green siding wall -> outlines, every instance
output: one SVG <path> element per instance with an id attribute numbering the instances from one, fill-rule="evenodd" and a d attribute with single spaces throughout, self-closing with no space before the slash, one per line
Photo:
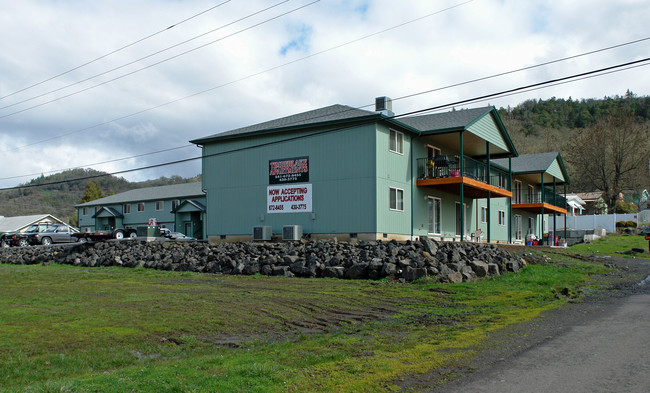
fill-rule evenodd
<path id="1" fill-rule="evenodd" d="M 407 235 L 411 235 L 411 210 L 412 206 L 411 193 L 412 178 L 411 173 L 411 160 L 412 154 L 410 134 L 403 133 L 403 155 L 389 150 L 390 128 L 383 126 L 377 128 L 376 139 L 376 155 L 375 160 L 376 170 L 377 228 L 377 233 L 389 233 Z M 404 206 L 403 211 L 390 210 L 389 188 L 396 188 L 404 191 Z"/>
<path id="2" fill-rule="evenodd" d="M 555 178 L 560 180 L 560 182 L 564 182 L 566 180 L 564 177 L 561 169 L 557 159 L 555 159 L 551 164 L 547 170 L 546 172 L 555 177 Z"/>
<path id="3" fill-rule="evenodd" d="M 507 151 L 508 150 L 508 146 L 497 125 L 491 114 L 481 117 L 476 123 L 471 125 L 468 129 L 468 131 L 481 138 L 488 141 L 498 147 Z"/>
<path id="4" fill-rule="evenodd" d="M 231 140 L 204 146 L 203 175 L 204 186 L 207 190 L 207 236 L 230 235 L 251 235 L 253 226 L 271 225 L 275 234 L 280 234 L 283 225 L 303 225 L 303 233 L 355 233 L 376 231 L 376 180 L 375 175 L 376 125 L 365 125 L 315 136 L 285 141 L 289 138 L 308 135 L 310 132 L 276 134 L 244 139 Z M 269 184 L 269 160 L 309 156 L 309 182 L 312 186 L 312 212 L 302 213 L 267 213 L 267 188 Z M 223 154 L 211 155 L 266 143 L 264 147 L 256 147 Z"/>

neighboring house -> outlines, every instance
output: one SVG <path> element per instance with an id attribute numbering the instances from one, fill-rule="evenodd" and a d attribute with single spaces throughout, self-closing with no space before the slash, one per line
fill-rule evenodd
<path id="1" fill-rule="evenodd" d="M 6 217 L 0 216 L 0 234 L 12 232 L 20 232 L 26 230 L 30 225 L 39 224 L 47 225 L 60 224 L 67 224 L 63 221 L 49 214 L 38 214 L 38 215 Z"/>
<path id="2" fill-rule="evenodd" d="M 577 193 L 574 194 L 585 202 L 584 208 L 586 209 L 582 212 L 586 215 L 593 215 L 608 214 L 608 209 L 607 204 L 602 196 L 604 192 L 598 191 L 593 192 L 589 192 Z"/>
<path id="3" fill-rule="evenodd" d="M 512 198 L 510 175 L 507 169 L 487 164 L 496 158 L 510 158 L 518 155 L 495 108 L 488 107 L 417 116 L 392 118 L 390 99 L 380 96 L 375 112 L 335 105 L 190 141 L 203 148 L 203 187 L 206 191 L 207 213 L 206 235 L 211 240 L 250 240 L 254 226 L 271 226 L 273 234 L 281 234 L 285 225 L 298 225 L 313 238 L 397 239 L 402 240 L 425 236 L 446 240 L 465 240 L 476 229 L 473 202 L 483 199 Z M 488 221 L 495 239 L 508 240 L 510 211 L 495 211 L 495 220 Z"/>
<path id="4" fill-rule="evenodd" d="M 557 152 L 544 153 L 521 155 L 511 159 L 493 159 L 494 164 L 504 169 L 510 167 L 513 177 L 511 205 L 512 223 L 508 241 L 515 243 L 522 243 L 530 236 L 542 240 L 545 233 L 552 232 L 557 235 L 558 220 L 557 215 L 567 215 L 567 200 L 560 192 L 566 195 L 566 185 L 570 182 L 561 155 Z M 482 208 L 487 209 L 487 203 L 483 200 Z"/>
<path id="5" fill-rule="evenodd" d="M 568 216 L 578 216 L 584 214 L 585 208 L 586 203 L 579 196 L 575 194 L 569 194 L 565 197 L 567 198 L 568 212 Z"/>
<path id="6" fill-rule="evenodd" d="M 197 238 L 204 238 L 205 206 L 205 195 L 199 182 L 163 186 L 135 189 L 96 200 L 76 205 L 79 221 L 79 226 L 81 231 L 121 228 L 136 228 L 143 225 L 148 225 L 153 218 L 159 226 Z"/>

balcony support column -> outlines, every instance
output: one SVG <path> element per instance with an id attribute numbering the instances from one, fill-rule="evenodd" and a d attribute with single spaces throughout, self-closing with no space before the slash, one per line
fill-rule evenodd
<path id="1" fill-rule="evenodd" d="M 569 211 L 569 207 L 566 202 L 567 202 L 566 197 L 566 183 L 564 183 L 564 209 L 568 212 L 564 213 L 564 241 L 566 241 L 566 217 Z"/>
<path id="2" fill-rule="evenodd" d="M 540 183 L 541 183 L 542 187 L 542 196 L 541 200 L 542 204 L 542 218 L 540 221 L 541 230 L 539 236 L 539 244 L 544 245 L 544 202 L 546 199 L 544 193 L 544 172 L 542 172 L 542 179 Z"/>
<path id="3" fill-rule="evenodd" d="M 460 231 L 461 241 L 465 240 L 464 239 L 465 229 L 465 210 L 464 205 L 465 207 L 464 194 L 464 185 L 461 181 L 460 186 Z M 459 134 L 460 141 L 460 176 L 465 176 L 464 167 L 464 151 L 463 130 L 461 130 Z"/>
<path id="4" fill-rule="evenodd" d="M 507 198 L 508 209 L 508 223 L 507 227 L 508 237 L 508 243 L 512 245 L 512 230 L 511 232 L 512 224 L 512 214 L 513 216 L 512 207 L 512 198 Z M 512 190 L 512 172 L 511 157 L 508 157 L 508 166 L 509 186 L 511 192 Z"/>
<path id="5" fill-rule="evenodd" d="M 549 245 L 555 245 L 555 237 L 557 236 L 556 231 L 557 231 L 556 224 L 556 219 L 557 215 L 555 211 L 553 213 L 553 236 L 552 243 Z M 556 183 L 556 179 L 554 176 L 553 183 L 553 205 L 557 207 L 557 194 Z"/>
<path id="6" fill-rule="evenodd" d="M 489 190 L 487 193 L 487 243 L 491 243 L 491 219 L 490 221 L 491 213 L 491 193 Z M 488 141 L 486 141 L 487 165 L 487 183 L 491 185 L 491 174 L 490 153 L 490 145 Z"/>

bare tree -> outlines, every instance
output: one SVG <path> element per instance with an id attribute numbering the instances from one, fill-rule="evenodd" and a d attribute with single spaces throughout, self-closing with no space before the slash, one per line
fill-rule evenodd
<path id="1" fill-rule="evenodd" d="M 648 125 L 635 121 L 633 114 L 626 108 L 621 106 L 605 120 L 598 121 L 594 126 L 575 133 L 573 138 L 569 143 L 570 148 L 567 157 L 567 162 L 571 164 L 574 172 L 575 186 L 589 191 L 598 190 L 603 191 L 603 196 L 608 206 L 609 211 L 614 211 L 618 196 L 625 189 L 636 189 L 640 186 L 639 182 L 647 180 L 649 152 L 648 148 L 649 144 L 650 130 Z"/>

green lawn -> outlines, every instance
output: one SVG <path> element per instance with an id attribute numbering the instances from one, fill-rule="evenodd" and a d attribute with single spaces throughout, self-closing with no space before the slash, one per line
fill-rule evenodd
<path id="1" fill-rule="evenodd" d="M 635 257 L 650 259 L 650 254 L 648 250 L 649 245 L 647 240 L 641 235 L 609 234 L 609 235 L 588 244 L 580 244 L 572 246 L 571 250 L 583 253 L 596 253 L 620 256 Z M 620 253 L 631 250 L 633 248 L 643 249 L 645 251 L 639 254 L 631 255 L 620 254 Z"/>
<path id="2" fill-rule="evenodd" d="M 478 282 L 442 285 L 425 281 L 409 284 L 388 282 L 231 276 L 121 268 L 87 268 L 53 265 L 0 265 L 0 390 L 6 392 L 393 392 L 405 377 L 440 369 L 472 356 L 472 350 L 490 330 L 538 316 L 540 312 L 568 301 L 557 294 L 565 288 L 577 294 L 589 275 L 608 271 L 599 264 L 582 262 L 558 254 L 551 263 L 527 266 L 524 271 Z"/>

